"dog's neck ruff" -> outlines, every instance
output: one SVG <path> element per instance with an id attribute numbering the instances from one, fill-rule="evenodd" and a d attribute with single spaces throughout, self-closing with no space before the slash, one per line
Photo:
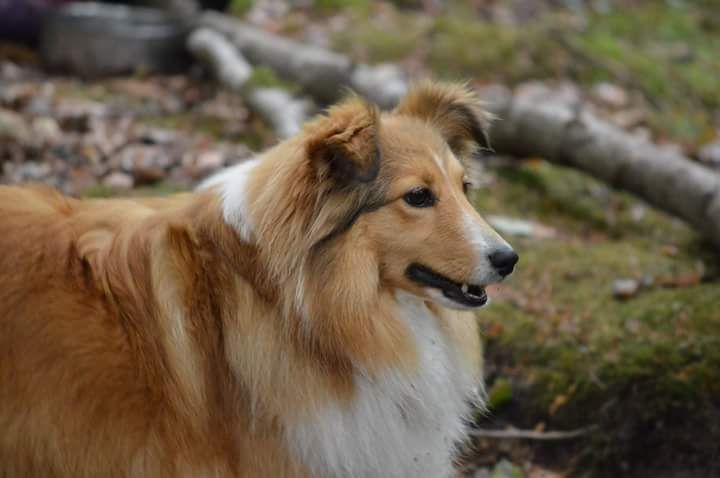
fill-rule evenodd
<path id="1" fill-rule="evenodd" d="M 464 435 L 466 418 L 471 410 L 472 403 L 478 399 L 475 377 L 464 368 L 445 334 L 440 330 L 438 319 L 422 300 L 403 292 L 396 292 L 399 316 L 412 333 L 418 351 L 419 363 L 415 374 L 388 369 L 374 379 L 359 370 L 355 371 L 356 395 L 349 404 L 331 403 L 296 425 L 288 428 L 286 436 L 288 444 L 300 461 L 310 468 L 312 476 L 370 477 L 374 476 L 405 477 L 431 476 L 440 478 L 452 476 L 455 448 Z"/>

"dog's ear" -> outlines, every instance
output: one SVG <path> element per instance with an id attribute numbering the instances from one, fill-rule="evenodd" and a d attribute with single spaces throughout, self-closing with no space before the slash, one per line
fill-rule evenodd
<path id="1" fill-rule="evenodd" d="M 380 150 L 379 145 L 380 119 L 378 109 L 354 96 L 330 108 L 326 115 L 310 123 L 305 132 L 310 136 L 307 145 L 307 153 L 320 177 L 331 177 L 341 186 L 371 182 L 377 177 L 380 167 Z"/>
<path id="2" fill-rule="evenodd" d="M 414 86 L 396 108 L 393 112 L 397 114 L 415 117 L 427 122 L 438 130 L 457 157 L 465 157 L 479 150 L 491 150 L 487 131 L 491 118 L 490 114 L 483 110 L 482 103 L 475 93 L 467 85 L 454 83 L 441 83 L 425 82 Z"/>

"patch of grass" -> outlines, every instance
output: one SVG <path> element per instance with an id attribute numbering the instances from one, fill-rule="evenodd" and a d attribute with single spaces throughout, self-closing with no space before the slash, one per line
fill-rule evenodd
<path id="1" fill-rule="evenodd" d="M 513 395 L 511 383 L 506 379 L 500 378 L 494 382 L 492 388 L 488 391 L 487 406 L 489 410 L 497 410 L 512 400 Z"/>
<path id="2" fill-rule="evenodd" d="M 428 60 L 433 70 L 443 76 L 462 78 L 471 77 L 497 78 L 509 74 L 515 74 L 514 70 L 521 66 L 516 64 L 521 53 L 520 44 L 521 34 L 518 30 L 500 25 L 468 20 L 460 17 L 441 17 L 435 22 Z"/>
<path id="3" fill-rule="evenodd" d="M 243 88 L 250 89 L 259 87 L 276 88 L 283 89 L 293 93 L 299 93 L 299 87 L 293 83 L 289 82 L 282 79 L 269 67 L 261 65 L 254 68 L 250 77 L 245 84 Z"/>
<path id="4" fill-rule="evenodd" d="M 243 16 L 248 13 L 253 6 L 254 2 L 253 0 L 231 0 L 228 10 L 231 14 L 238 16 Z"/>
<path id="5" fill-rule="evenodd" d="M 403 15 L 392 13 L 382 23 L 371 20 L 366 13 L 360 12 L 354 15 L 351 23 L 353 27 L 335 34 L 333 38 L 333 48 L 350 53 L 353 57 L 372 63 L 398 61 L 411 55 L 417 48 L 431 25 L 431 20 L 423 16 L 411 14 Z"/>
<path id="6" fill-rule="evenodd" d="M 589 59 L 596 67 L 577 71 L 581 80 L 609 79 L 625 83 L 642 91 L 658 107 L 658 113 L 651 121 L 651 126 L 681 139 L 691 140 L 702 135 L 712 119 L 709 114 L 720 106 L 720 89 L 717 84 L 716 72 L 720 70 L 720 57 L 716 54 L 720 47 L 720 30 L 708 27 L 704 21 L 705 15 L 702 9 L 687 3 L 672 7 L 654 2 L 642 7 L 619 9 L 609 14 L 593 16 L 587 30 L 575 38 L 579 53 Z"/>
<path id="7" fill-rule="evenodd" d="M 181 192 L 186 192 L 187 188 L 181 185 L 168 181 L 161 181 L 155 184 L 139 187 L 128 191 L 114 189 L 101 184 L 96 185 L 86 189 L 81 195 L 85 198 L 102 198 L 125 197 L 137 197 L 164 196 Z"/>
<path id="8" fill-rule="evenodd" d="M 364 11 L 373 3 L 368 0 L 315 0 L 313 4 L 314 7 L 321 11 L 329 12 L 346 9 L 354 9 Z"/>

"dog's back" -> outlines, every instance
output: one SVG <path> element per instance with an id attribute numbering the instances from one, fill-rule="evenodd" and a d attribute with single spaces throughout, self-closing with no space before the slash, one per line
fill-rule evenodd
<path id="1" fill-rule="evenodd" d="M 147 402 L 145 385 L 137 382 L 135 370 L 127 359 L 130 345 L 123 330 L 93 279 L 89 264 L 81 259 L 77 249 L 77 232 L 73 226 L 81 203 L 44 188 L 0 188 L 0 303 L 0 456 L 1 470 L 8 476 L 48 476 L 73 474 L 83 476 L 106 474 L 109 469 L 121 470 L 134 448 L 140 446 L 148 424 L 143 422 L 152 404 Z M 79 454 L 68 455 L 65 449 L 84 450 Z"/>
<path id="2" fill-rule="evenodd" d="M 83 201 L 67 198 L 47 187 L 0 187 L 0 385 L 0 478 L 37 477 L 284 476 L 302 475 L 279 449 L 276 437 L 255 436 L 252 442 L 238 437 L 238 432 L 249 427 L 222 364 L 214 323 L 205 321 L 207 315 L 192 317 L 193 324 L 182 323 L 183 317 L 169 315 L 161 298 L 163 290 L 153 272 L 163 260 L 163 275 L 174 268 L 167 259 L 181 253 L 167 238 L 173 222 L 182 237 L 184 221 L 208 206 L 208 196 L 181 195 L 160 199 L 100 200 Z M 190 402 L 192 384 L 182 378 L 187 376 L 185 353 L 202 358 L 203 370 L 191 370 L 204 376 L 203 402 Z M 194 328 L 194 335 L 182 350 L 175 348 L 179 327 Z"/>

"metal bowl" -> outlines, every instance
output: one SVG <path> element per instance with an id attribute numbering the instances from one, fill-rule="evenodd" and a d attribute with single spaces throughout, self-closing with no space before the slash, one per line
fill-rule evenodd
<path id="1" fill-rule="evenodd" d="M 140 71 L 170 73 L 182 71 L 189 64 L 189 57 L 185 49 L 185 41 L 189 26 L 181 19 L 165 12 L 154 9 L 87 2 L 68 4 L 54 11 L 45 20 L 41 37 L 41 55 L 47 67 L 87 77 L 121 75 Z"/>

